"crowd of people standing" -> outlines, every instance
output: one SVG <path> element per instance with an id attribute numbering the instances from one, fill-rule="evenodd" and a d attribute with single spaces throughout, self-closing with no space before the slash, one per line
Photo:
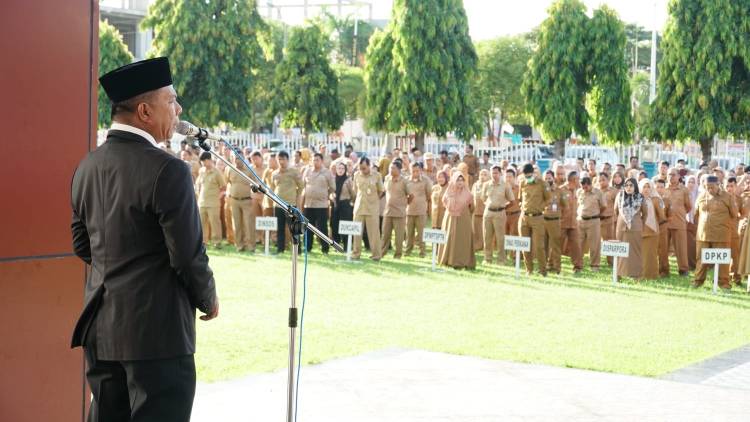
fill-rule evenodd
<path id="1" fill-rule="evenodd" d="M 491 162 L 489 154 L 477 157 L 468 143 L 462 156 L 442 151 L 439 155 L 394 149 L 375 160 L 357 154 L 353 149 L 327 151 L 325 146 L 295 151 L 292 157 L 286 152 L 243 149 L 244 160 L 252 165 L 252 172 L 221 143 L 217 151 L 249 176 L 260 179 L 284 200 L 300 208 L 311 223 L 341 243 L 347 240 L 337 232 L 340 220 L 362 222 L 364 236 L 354 236 L 352 258 L 360 259 L 364 239 L 372 260 L 379 261 L 392 250 L 394 260 L 418 251 L 420 258 L 427 254 L 422 234 L 425 227 L 444 230 L 448 243 L 439 246 L 438 262 L 449 267 L 475 269 L 477 252 L 483 252 L 485 265 L 502 265 L 512 256 L 503 249 L 505 235 L 530 237 L 532 250 L 523 253 L 525 271 L 546 274 L 561 272 L 561 256 L 570 256 L 573 274 L 582 271 L 586 255 L 590 270 L 596 272 L 603 265 L 612 265 L 612 257 L 600 257 L 601 241 L 620 241 L 629 243 L 629 256 L 618 260 L 617 275 L 637 280 L 665 278 L 671 274 L 669 256 L 676 256 L 677 274 L 688 277 L 692 271 L 694 287 L 704 283 L 708 266 L 700 263 L 701 248 L 731 248 L 733 264 L 720 266 L 719 282 L 722 289 L 730 289 L 732 282 L 739 285 L 750 273 L 750 231 L 746 230 L 750 208 L 750 166 L 724 170 L 715 162 L 702 163 L 698 169 L 689 169 L 684 161 L 659 163 L 658 173 L 651 177 L 641 168 L 637 157 L 631 157 L 628 163 L 598 163 L 592 159 L 568 163 L 556 162 L 543 174 L 535 163 Z M 255 216 L 276 216 L 279 227 L 273 238 L 277 253 L 283 253 L 289 244 L 285 212 L 261 194 L 252 191 L 247 181 L 206 152 L 198 156 L 185 144 L 180 157 L 192 169 L 206 242 L 220 248 L 224 239 L 241 251 L 252 251 L 264 240 L 255 233 Z M 307 250 L 313 248 L 313 237 L 308 235 Z M 322 253 L 328 254 L 328 245 L 321 243 Z"/>

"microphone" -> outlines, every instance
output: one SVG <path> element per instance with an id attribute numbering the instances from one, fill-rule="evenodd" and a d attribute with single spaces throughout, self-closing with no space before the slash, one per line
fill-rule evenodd
<path id="1" fill-rule="evenodd" d="M 201 142 L 207 140 L 217 141 L 221 141 L 222 139 L 220 136 L 209 132 L 208 130 L 198 127 L 186 121 L 180 121 L 176 127 L 176 132 L 182 135 L 189 136 L 193 137 L 197 139 Z"/>

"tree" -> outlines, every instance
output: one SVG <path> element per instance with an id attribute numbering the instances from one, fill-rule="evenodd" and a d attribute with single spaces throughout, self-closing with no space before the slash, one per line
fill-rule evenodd
<path id="1" fill-rule="evenodd" d="M 588 38 L 588 19 L 585 5 L 579 0 L 559 0 L 549 7 L 549 15 L 541 25 L 538 38 L 538 48 L 529 62 L 522 88 L 527 111 L 546 138 L 555 140 L 557 152 L 560 156 L 564 156 L 564 142 L 570 136 L 572 131 L 584 136 L 588 134 L 588 113 L 586 109 L 586 97 L 589 87 L 589 79 L 592 71 L 587 44 Z"/>
<path id="2" fill-rule="evenodd" d="M 632 140 L 633 124 L 630 83 L 628 76 L 628 65 L 625 59 L 626 38 L 623 24 L 617 15 L 615 11 L 603 5 L 600 9 L 595 10 L 589 25 L 589 43 L 591 50 L 592 75 L 591 79 L 592 89 L 590 95 L 590 105 L 592 120 L 600 138 L 606 143 L 627 142 Z"/>
<path id="3" fill-rule="evenodd" d="M 321 28 L 331 36 L 331 41 L 334 54 L 337 63 L 360 67 L 364 66 L 364 55 L 369 45 L 371 36 L 375 33 L 375 29 L 369 22 L 349 16 L 350 17 L 340 18 L 328 12 L 324 12 L 319 19 Z M 356 25 L 356 38 L 355 35 L 355 23 Z"/>
<path id="4" fill-rule="evenodd" d="M 314 131 L 339 129 L 343 122 L 343 110 L 338 93 L 338 78 L 328 62 L 329 51 L 323 34 L 317 25 L 305 26 L 292 29 L 284 57 L 277 67 L 275 72 L 273 111 L 283 115 L 282 125 L 289 127 L 295 126 L 303 129 L 305 136 Z"/>
<path id="5" fill-rule="evenodd" d="M 263 59 L 263 53 L 256 36 L 264 24 L 257 12 L 255 0 L 182 1 L 178 0 L 156 0 L 149 8 L 148 14 L 141 24 L 145 28 L 154 28 L 155 34 L 151 55 L 165 55 L 170 57 L 175 87 L 185 108 L 183 113 L 186 118 L 197 124 L 211 126 L 223 121 L 242 126 L 247 125 L 251 114 L 250 98 L 256 78 L 256 71 Z"/>
<path id="6" fill-rule="evenodd" d="M 256 73 L 256 80 L 253 85 L 250 100 L 251 111 L 249 129 L 254 132 L 269 131 L 273 129 L 274 114 L 272 105 L 274 96 L 274 83 L 276 66 L 282 61 L 284 44 L 289 28 L 286 24 L 276 21 L 266 21 L 264 27 L 258 31 L 258 39 L 264 54 Z"/>
<path id="7" fill-rule="evenodd" d="M 468 33 L 468 24 L 462 0 L 395 0 L 392 11 L 392 20 L 385 32 L 370 41 L 374 48 L 368 49 L 366 72 L 369 91 L 377 91 L 368 94 L 368 106 L 371 112 L 377 114 L 370 119 L 377 129 L 391 130 L 403 128 L 416 133 L 416 147 L 423 149 L 425 133 L 435 133 L 442 137 L 452 130 L 459 138 L 468 139 L 480 132 L 481 123 L 474 112 L 471 95 L 471 82 L 476 72 L 477 56 Z M 370 64 L 371 60 L 391 67 L 376 67 Z"/>
<path id="8" fill-rule="evenodd" d="M 365 104 L 365 92 L 364 73 L 362 68 L 343 65 L 335 65 L 334 69 L 337 75 L 339 83 L 339 97 L 344 110 L 345 116 L 349 119 L 354 119 L 364 116 Z"/>
<path id="9" fill-rule="evenodd" d="M 713 135 L 743 137 L 750 134 L 750 41 L 750 0 L 677 0 L 670 3 L 669 10 L 670 15 L 665 32 L 662 47 L 664 54 L 660 67 L 650 135 L 654 138 L 682 141 L 696 138 L 700 143 L 704 160 L 710 159 Z"/>
<path id="10" fill-rule="evenodd" d="M 625 57 L 632 74 L 632 69 L 649 71 L 651 64 L 651 50 L 652 32 L 637 24 L 629 23 L 625 25 L 625 34 L 627 41 L 625 51 Z M 656 58 L 657 66 L 660 61 L 662 56 L 661 43 L 661 34 L 657 34 L 657 56 Z M 637 54 L 637 65 L 635 62 Z"/>
<path id="11" fill-rule="evenodd" d="M 478 110 L 486 125 L 491 140 L 497 132 L 493 125 L 496 113 L 499 108 L 501 122 L 513 118 L 523 120 L 525 116 L 525 103 L 518 86 L 522 84 L 528 61 L 533 53 L 531 41 L 526 35 L 502 37 L 477 43 L 475 47 L 478 55 L 478 72 L 473 84 L 473 93 Z"/>
<path id="12" fill-rule="evenodd" d="M 106 21 L 99 21 L 99 74 L 101 75 L 127 64 L 133 62 L 133 56 L 129 51 L 126 45 L 122 40 L 122 36 L 117 29 Z M 100 128 L 109 126 L 111 122 L 111 103 L 109 99 L 101 86 L 98 87 L 98 127 Z"/>
<path id="13" fill-rule="evenodd" d="M 650 87 L 650 79 L 649 74 L 643 71 L 639 71 L 631 77 L 630 82 L 632 95 L 635 135 L 634 139 L 639 140 L 643 132 L 643 128 L 650 122 L 651 107 L 649 103 Z"/>

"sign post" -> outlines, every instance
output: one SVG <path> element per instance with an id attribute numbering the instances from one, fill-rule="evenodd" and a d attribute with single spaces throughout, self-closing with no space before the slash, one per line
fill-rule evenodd
<path id="1" fill-rule="evenodd" d="M 714 269 L 713 294 L 717 294 L 718 288 L 719 265 L 724 264 L 731 264 L 731 250 L 727 248 L 705 248 L 701 250 L 701 264 L 714 264 Z"/>
<path id="2" fill-rule="evenodd" d="M 603 241 L 601 244 L 601 256 L 613 256 L 613 269 L 612 282 L 613 286 L 617 286 L 617 265 L 618 257 L 627 258 L 629 255 L 629 243 L 620 241 Z"/>
<path id="3" fill-rule="evenodd" d="M 346 261 L 351 262 L 352 247 L 353 235 L 362 236 L 363 226 L 361 222 L 347 221 L 343 220 L 339 222 L 339 234 L 348 236 L 347 244 Z"/>
<path id="4" fill-rule="evenodd" d="M 267 256 L 270 254 L 269 250 L 270 244 L 270 231 L 277 231 L 277 217 L 256 217 L 256 230 L 261 230 L 265 232 L 265 250 L 264 254 Z"/>
<path id="5" fill-rule="evenodd" d="M 516 278 L 520 278 L 520 260 L 521 252 L 530 252 L 531 248 L 531 241 L 530 237 L 512 236 L 507 236 L 506 234 L 504 244 L 506 250 L 515 250 L 515 274 Z"/>
<path id="6" fill-rule="evenodd" d="M 422 240 L 426 243 L 432 243 L 432 271 L 436 271 L 437 245 L 446 243 L 446 232 L 442 230 L 434 229 L 424 229 L 423 234 L 423 238 Z"/>

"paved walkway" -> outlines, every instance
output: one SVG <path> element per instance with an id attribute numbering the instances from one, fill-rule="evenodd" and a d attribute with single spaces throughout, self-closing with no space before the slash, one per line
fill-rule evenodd
<path id="1" fill-rule="evenodd" d="M 416 422 L 554 421 L 750 421 L 750 402 L 747 391 L 711 385 L 688 383 L 538 365 L 532 365 L 421 351 L 391 350 L 377 352 L 303 368 L 300 390 L 298 421 L 303 422 L 371 421 Z M 284 421 L 286 406 L 286 372 L 280 371 L 227 382 L 198 385 L 192 422 Z"/>
<path id="2" fill-rule="evenodd" d="M 661 378 L 673 381 L 720 386 L 738 389 L 750 390 L 750 344 L 743 347 L 727 352 L 694 365 L 687 367 L 666 375 Z"/>

